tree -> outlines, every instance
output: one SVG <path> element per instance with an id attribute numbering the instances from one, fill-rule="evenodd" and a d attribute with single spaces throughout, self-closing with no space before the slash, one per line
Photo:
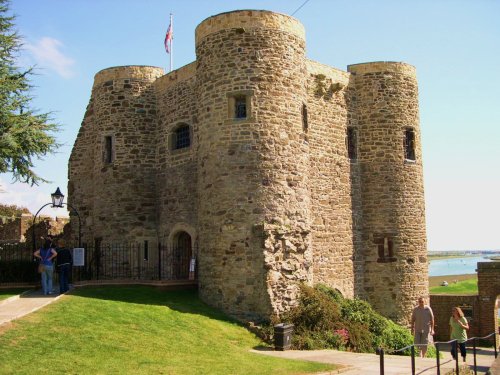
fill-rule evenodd
<path id="1" fill-rule="evenodd" d="M 33 73 L 33 69 L 22 70 L 16 66 L 16 58 L 22 46 L 20 37 L 17 32 L 13 30 L 15 17 L 7 16 L 9 0 L 0 0 L 0 173 L 12 173 L 14 181 L 37 185 L 41 182 L 48 182 L 33 171 L 34 160 L 53 152 L 58 146 L 53 133 L 58 130 L 58 125 L 53 123 L 49 113 L 39 113 L 30 106 L 33 97 L 28 94 L 33 87 L 30 83 L 29 78 Z"/>
<path id="2" fill-rule="evenodd" d="M 8 205 L 1 203 L 0 204 L 0 218 L 9 217 L 7 218 L 14 217 L 19 217 L 24 213 L 30 213 L 30 212 L 26 207 L 22 207 L 15 205 Z"/>

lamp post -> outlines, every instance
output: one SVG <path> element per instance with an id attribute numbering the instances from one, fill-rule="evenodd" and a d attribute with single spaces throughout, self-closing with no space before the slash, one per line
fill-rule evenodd
<path id="1" fill-rule="evenodd" d="M 32 229 L 33 241 L 33 249 L 35 252 L 37 248 L 36 245 L 36 229 L 35 227 L 36 219 L 41 210 L 47 206 L 51 204 L 53 208 L 61 208 L 65 205 L 70 207 L 77 216 L 79 221 L 78 234 L 78 246 L 81 247 L 81 219 L 79 214 L 77 210 L 71 205 L 63 202 L 64 200 L 64 196 L 60 190 L 58 186 L 56 191 L 51 194 L 51 202 L 43 205 L 37 212 L 34 217 L 32 225 L 33 231 Z"/>

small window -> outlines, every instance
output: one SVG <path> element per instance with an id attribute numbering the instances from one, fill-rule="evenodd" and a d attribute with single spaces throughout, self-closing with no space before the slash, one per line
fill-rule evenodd
<path id="1" fill-rule="evenodd" d="M 374 236 L 373 241 L 377 247 L 378 257 L 377 262 L 382 263 L 392 262 L 396 261 L 394 254 L 394 248 L 393 239 L 389 236 Z"/>
<path id="2" fill-rule="evenodd" d="M 237 119 L 245 119 L 247 116 L 247 112 L 246 97 L 244 96 L 236 96 L 235 99 L 235 112 L 234 117 Z"/>
<path id="3" fill-rule="evenodd" d="M 114 146 L 113 137 L 111 136 L 105 136 L 104 139 L 104 153 L 103 155 L 104 163 L 109 164 L 113 163 L 114 157 Z"/>
<path id="4" fill-rule="evenodd" d="M 180 149 L 190 147 L 190 130 L 189 125 L 180 125 L 174 132 L 173 137 L 174 137 L 172 145 L 173 145 L 173 149 Z"/>
<path id="5" fill-rule="evenodd" d="M 306 134 L 308 131 L 308 112 L 306 104 L 303 104 L 302 107 L 302 116 L 303 130 Z"/>
<path id="6" fill-rule="evenodd" d="M 346 141 L 347 151 L 349 159 L 354 160 L 358 159 L 357 158 L 357 136 L 356 131 L 353 127 L 348 127 L 347 130 L 346 137 Z"/>
<path id="7" fill-rule="evenodd" d="M 226 94 L 228 99 L 228 106 L 227 119 L 231 124 L 235 121 L 243 121 L 252 119 L 252 102 L 253 90 L 244 90 L 242 91 L 230 92 Z"/>
<path id="8" fill-rule="evenodd" d="M 405 130 L 404 145 L 405 160 L 416 160 L 415 153 L 415 133 L 413 129 L 410 128 Z"/>

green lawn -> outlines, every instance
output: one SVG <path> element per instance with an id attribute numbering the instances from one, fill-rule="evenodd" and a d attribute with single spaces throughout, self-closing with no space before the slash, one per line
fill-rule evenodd
<path id="1" fill-rule="evenodd" d="M 18 295 L 22 293 L 28 289 L 26 288 L 10 288 L 6 289 L 0 289 L 0 301 L 16 295 Z"/>
<path id="2" fill-rule="evenodd" d="M 91 287 L 78 289 L 45 308 L 16 321 L 11 328 L 0 334 L 0 374 L 31 374 L 35 371 L 39 374 L 65 373 L 70 374 L 220 374 L 301 374 L 332 370 L 334 366 L 316 363 L 286 360 L 250 353 L 249 350 L 263 344 L 259 339 L 235 322 L 201 302 L 194 291 L 167 292 L 153 287 L 142 286 L 114 287 Z"/>
<path id="3" fill-rule="evenodd" d="M 478 294 L 478 289 L 477 284 L 478 282 L 477 277 L 455 283 L 450 282 L 448 286 L 437 286 L 430 288 L 430 293 L 433 294 Z"/>

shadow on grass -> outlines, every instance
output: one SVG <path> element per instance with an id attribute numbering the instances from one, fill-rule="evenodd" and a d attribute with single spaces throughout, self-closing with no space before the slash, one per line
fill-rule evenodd
<path id="1" fill-rule="evenodd" d="M 138 285 L 108 286 L 91 286 L 79 287 L 71 291 L 71 295 L 87 298 L 115 301 L 137 304 L 161 306 L 165 306 L 178 312 L 203 315 L 210 318 L 239 324 L 244 325 L 215 308 L 209 306 L 199 299 L 197 289 L 192 287 L 179 290 L 174 290 L 170 287 L 161 287 Z"/>

